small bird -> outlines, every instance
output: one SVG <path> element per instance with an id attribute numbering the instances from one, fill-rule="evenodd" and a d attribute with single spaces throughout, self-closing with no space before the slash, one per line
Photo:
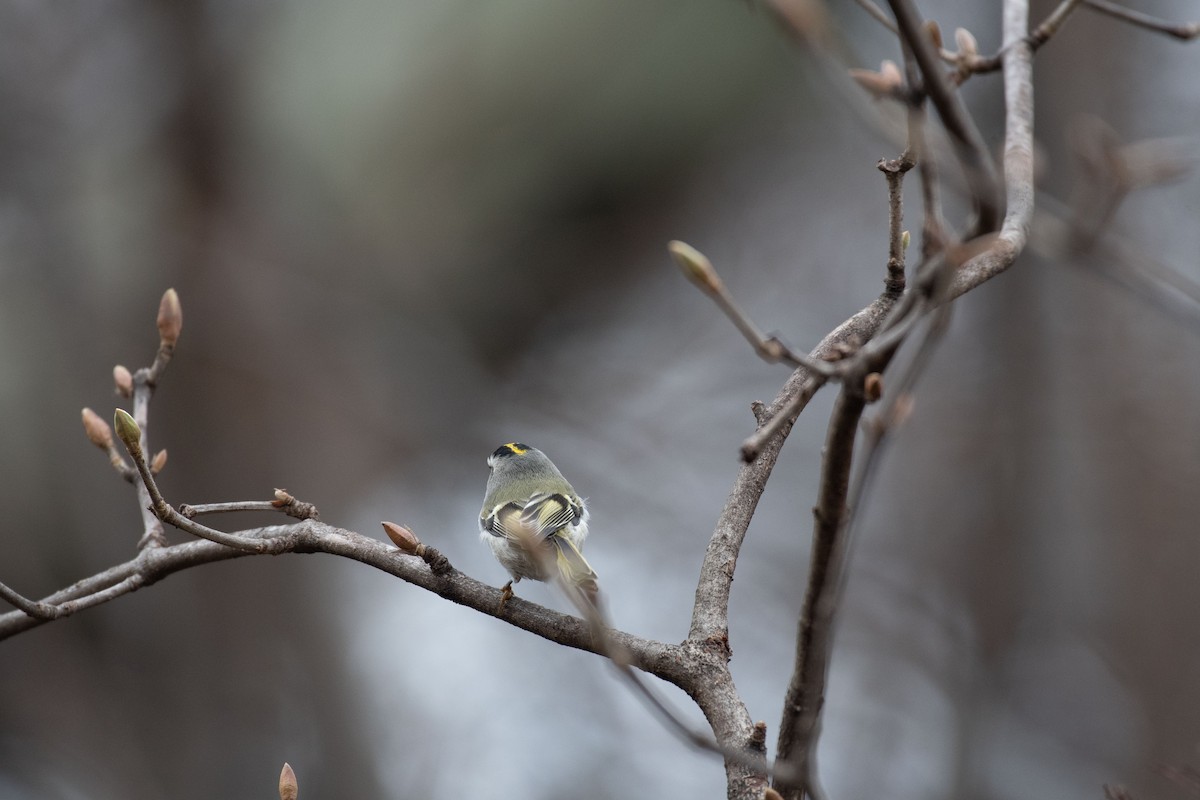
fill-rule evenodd
<path id="1" fill-rule="evenodd" d="M 498 447 L 487 460 L 490 472 L 480 518 L 481 539 L 489 545 L 497 559 L 513 578 L 502 589 L 500 608 L 513 596 L 512 583 L 525 578 L 544 581 L 560 578 L 567 593 L 578 592 L 594 607 L 598 590 L 596 574 L 581 553 L 580 547 L 588 532 L 588 512 L 585 503 L 545 454 L 525 444 L 514 442 Z"/>

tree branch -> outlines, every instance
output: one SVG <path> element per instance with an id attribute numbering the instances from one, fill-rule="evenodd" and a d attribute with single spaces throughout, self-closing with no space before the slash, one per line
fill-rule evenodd
<path id="1" fill-rule="evenodd" d="M 1033 144 L 1033 93 L 1032 64 L 1033 48 L 1025 38 L 1028 16 L 1028 0 L 1005 0 L 1003 10 L 1004 50 L 1005 129 L 1004 174 L 1007 202 L 1007 212 L 995 243 L 959 268 L 952 280 L 947 300 L 953 300 L 1007 269 L 1026 247 L 1034 206 Z"/>
<path id="2" fill-rule="evenodd" d="M 438 575 L 422 559 L 404 554 L 378 540 L 310 519 L 296 524 L 243 530 L 232 534 L 243 540 L 255 540 L 262 544 L 261 554 L 323 553 L 352 559 L 387 573 L 444 598 L 496 618 L 558 644 L 598 654 L 587 622 L 515 597 L 499 610 L 500 591 L 449 567 Z M 189 568 L 254 554 L 209 541 L 193 541 L 160 548 L 146 548 L 135 558 L 80 581 L 41 600 L 44 605 L 67 609 L 51 618 L 36 618 L 20 610 L 0 615 L 0 640 L 157 582 L 170 575 Z M 630 664 L 677 685 L 687 682 L 679 646 L 661 643 L 616 630 L 611 632 L 614 641 L 630 654 Z"/>
<path id="3" fill-rule="evenodd" d="M 977 207 L 978 217 L 977 230 L 980 234 L 995 230 L 1000 224 L 1000 192 L 995 170 L 982 137 L 970 116 L 963 107 L 961 100 L 945 78 L 938 53 L 923 29 L 921 20 L 910 0 L 888 0 L 905 45 L 910 48 L 923 76 L 924 84 L 923 88 L 936 109 L 955 147 L 955 151 Z"/>
<path id="4" fill-rule="evenodd" d="M 1107 0 L 1084 0 L 1085 5 L 1092 10 L 1141 28 L 1168 35 L 1184 41 L 1190 41 L 1200 35 L 1200 22 L 1182 23 L 1174 23 L 1151 16 L 1139 11 L 1125 7 Z"/>

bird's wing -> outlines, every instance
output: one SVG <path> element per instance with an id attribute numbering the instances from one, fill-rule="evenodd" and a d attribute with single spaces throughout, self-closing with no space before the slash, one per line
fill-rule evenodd
<path id="1" fill-rule="evenodd" d="M 543 539 L 551 536 L 565 527 L 579 521 L 583 515 L 582 507 L 575 501 L 560 493 L 542 493 L 532 496 L 527 500 L 521 515 L 521 523 L 529 528 L 534 535 Z"/>
<path id="2" fill-rule="evenodd" d="M 514 535 L 516 527 L 520 525 L 520 518 L 524 510 L 524 506 L 516 503 L 508 503 L 495 508 L 485 517 L 480 518 L 481 529 L 485 532 L 499 537 L 510 538 Z"/>

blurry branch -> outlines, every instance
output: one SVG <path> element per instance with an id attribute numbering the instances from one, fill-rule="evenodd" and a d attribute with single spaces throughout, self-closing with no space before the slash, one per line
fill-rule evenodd
<path id="1" fill-rule="evenodd" d="M 870 0 L 855 0 L 856 4 L 860 6 L 870 16 L 894 34 L 898 34 L 898 30 L 895 24 L 880 7 Z"/>
<path id="2" fill-rule="evenodd" d="M 904 414 L 911 386 L 947 324 L 948 301 L 1007 268 L 1025 248 L 1033 207 L 1032 139 L 1032 40 L 1024 35 L 1029 12 L 1025 0 L 1006 0 L 1004 8 L 1004 66 L 1006 119 L 1005 179 L 1008 207 L 1000 233 L 948 251 L 946 257 L 926 260 L 914 288 L 899 300 L 880 333 L 851 358 L 851 370 L 844 377 L 827 436 L 818 502 L 814 512 L 814 529 L 808 581 L 797 637 L 795 666 L 785 699 L 777 749 L 779 762 L 801 775 L 796 782 L 776 780 L 775 785 L 785 798 L 824 797 L 816 777 L 815 750 L 824 699 L 838 597 L 843 584 L 851 518 L 867 487 L 884 435 Z M 876 422 L 852 490 L 851 479 L 855 442 L 866 401 L 881 391 L 881 373 L 914 324 L 932 309 L 938 309 L 886 415 Z M 931 43 L 923 36 L 910 6 L 902 1 L 892 2 L 903 40 L 926 78 L 926 88 L 946 122 L 937 94 Z M 1064 3 L 1055 19 L 1059 25 L 1072 6 Z M 960 50 L 971 50 L 969 39 L 959 35 Z"/>
<path id="3" fill-rule="evenodd" d="M 1192 797 L 1200 797 L 1200 771 L 1186 764 L 1182 765 L 1159 764 L 1155 771 L 1175 784 Z"/>
<path id="4" fill-rule="evenodd" d="M 1200 283 L 1177 269 L 1147 255 L 1144 250 L 1108 230 L 1100 230 L 1090 246 L 1081 250 L 1074 246 L 1078 241 L 1078 227 L 1072 222 L 1065 221 L 1074 214 L 1061 203 L 1049 198 L 1042 201 L 1043 208 L 1035 218 L 1031 234 L 1033 247 L 1046 258 L 1066 260 L 1091 274 L 1106 279 L 1162 312 L 1172 316 L 1195 332 L 1200 332 Z M 1058 213 L 1048 213 L 1046 206 L 1054 207 Z"/>
<path id="5" fill-rule="evenodd" d="M 924 92 L 930 99 L 950 136 L 976 206 L 978 217 L 975 229 L 979 235 L 998 228 L 1000 217 L 1000 197 L 999 184 L 992 161 L 982 137 L 959 97 L 942 72 L 940 56 L 910 0 L 888 0 L 896 19 L 898 29 L 904 46 L 910 49 L 922 75 Z"/>
<path id="6" fill-rule="evenodd" d="M 1069 126 L 1068 137 L 1079 172 L 1079 178 L 1071 200 L 1073 233 L 1070 247 L 1077 252 L 1086 252 L 1094 246 L 1098 237 L 1107 230 L 1113 215 L 1132 191 L 1181 179 L 1191 170 L 1194 160 L 1194 143 L 1178 139 L 1149 139 L 1127 144 L 1120 141 L 1116 132 L 1098 117 L 1082 116 Z"/>
<path id="7" fill-rule="evenodd" d="M 960 83 L 973 74 L 979 74 L 997 71 L 1002 67 L 1004 46 L 994 55 L 987 57 L 979 56 L 974 45 L 974 38 L 962 28 L 955 35 L 960 41 L 960 50 L 953 62 L 959 67 L 955 79 Z M 1023 38 L 1034 52 L 1051 39 L 1083 0 L 1064 0 L 1032 31 Z M 967 47 L 961 46 L 964 41 L 968 41 L 972 44 Z"/>
<path id="8" fill-rule="evenodd" d="M 1083 0 L 1086 6 L 1095 11 L 1145 29 L 1161 33 L 1186 41 L 1190 41 L 1200 35 L 1200 22 L 1174 23 L 1160 19 L 1106 0 Z"/>

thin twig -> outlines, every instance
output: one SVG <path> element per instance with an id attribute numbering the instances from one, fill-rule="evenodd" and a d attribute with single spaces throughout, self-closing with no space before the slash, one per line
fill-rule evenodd
<path id="1" fill-rule="evenodd" d="M 738 306 L 709 259 L 697 250 L 684 242 L 673 241 L 668 244 L 668 250 L 688 279 L 716 303 L 718 307 L 729 319 L 762 359 L 770 363 L 784 363 L 795 369 L 801 367 L 829 378 L 835 374 L 834 368 L 826 362 L 795 352 L 775 336 L 765 337 Z"/>
<path id="2" fill-rule="evenodd" d="M 894 34 L 898 34 L 898 29 L 893 21 L 880 7 L 870 0 L 855 0 L 857 4 L 862 8 L 874 19 Z"/>
<path id="3" fill-rule="evenodd" d="M 260 540 L 242 537 L 212 529 L 182 515 L 165 501 L 147 464 L 140 442 L 144 434 L 139 430 L 130 430 L 122 421 L 123 411 L 118 410 L 116 427 L 118 436 L 124 444 L 140 475 L 149 500 L 148 509 L 157 519 L 199 537 L 230 547 L 254 553 L 264 553 L 268 545 Z"/>
<path id="4" fill-rule="evenodd" d="M 1032 31 L 1024 39 L 1035 52 L 1054 36 L 1083 0 L 1064 0 Z M 959 69 L 955 74 L 955 78 L 960 84 L 972 74 L 982 74 L 997 71 L 1002 67 L 1004 53 L 1007 48 L 1003 47 L 992 56 L 971 58 L 959 64 Z"/>
<path id="5" fill-rule="evenodd" d="M 785 437 L 794 421 L 826 380 L 823 376 L 813 374 L 805 370 L 797 370 L 767 409 L 769 416 L 741 446 L 740 453 L 744 462 L 751 463 L 763 457 L 770 443 L 782 433 Z M 896 296 L 885 291 L 875 301 L 846 320 L 826 336 L 811 353 L 810 357 L 823 360 L 840 359 L 859 347 L 877 333 L 897 302 Z M 764 483 L 771 470 L 769 466 L 759 479 Z"/>
<path id="6" fill-rule="evenodd" d="M 906 148 L 899 158 L 888 160 L 880 160 L 877 165 L 878 169 L 884 173 L 888 188 L 889 212 L 889 245 L 885 286 L 887 291 L 897 296 L 904 292 L 906 279 L 905 274 L 905 234 L 903 230 L 903 179 L 905 174 L 915 166 L 915 160 L 911 149 Z"/>
<path id="7" fill-rule="evenodd" d="M 148 425 L 149 407 L 155 387 L 155 383 L 148 368 L 136 370 L 134 377 L 134 409 L 133 416 L 140 430 L 140 443 L 141 463 L 136 462 L 139 457 L 135 456 L 135 468 L 144 475 L 143 482 L 135 483 L 135 487 L 139 508 L 143 523 L 143 534 L 138 543 L 139 549 L 166 546 L 167 542 L 161 522 L 151 507 L 152 497 L 144 478 L 151 475 L 145 462 L 144 453 L 148 451 Z M 159 366 L 160 356 L 155 362 L 158 374 L 164 369 L 169 356 Z M 164 349 L 160 346 L 160 355 Z"/>
<path id="8" fill-rule="evenodd" d="M 978 216 L 977 229 L 979 234 L 995 230 L 1000 222 L 1000 187 L 991 158 L 982 137 L 959 97 L 944 76 L 938 54 L 923 29 L 921 20 L 910 0 L 888 0 L 905 44 L 910 47 L 923 75 L 923 88 L 936 109 L 951 139 L 977 208 Z"/>
<path id="9" fill-rule="evenodd" d="M 1053 37 L 1078 6 L 1082 0 L 1064 0 L 1028 35 L 1027 40 L 1034 52 Z"/>
<path id="10" fill-rule="evenodd" d="M 57 618 L 58 614 L 55 605 L 30 600 L 0 581 L 0 597 L 32 618 L 48 621 Z"/>
<path id="11" fill-rule="evenodd" d="M 819 624 L 815 612 L 830 585 L 837 583 L 839 565 L 834 562 L 835 546 L 843 523 L 854 446 L 865 401 L 862 385 L 855 385 L 848 379 L 842 385 L 833 413 L 825 445 L 819 496 L 814 511 L 814 528 L 808 577 L 796 646 L 796 664 L 786 692 L 777 748 L 777 765 L 788 767 L 799 774 L 798 780 L 776 780 L 774 786 L 787 798 L 801 798 L 810 793 L 816 777 L 813 753 L 824 695 L 830 627 Z"/>
<path id="12" fill-rule="evenodd" d="M 1200 36 L 1200 21 L 1187 23 L 1175 23 L 1148 15 L 1142 12 L 1105 0 L 1084 0 L 1084 4 L 1090 9 L 1138 27 L 1171 36 L 1184 41 L 1189 41 Z"/>
<path id="13" fill-rule="evenodd" d="M 189 519 L 207 514 L 243 512 L 280 511 L 271 501 L 235 501 L 219 503 L 199 504 L 180 504 L 179 509 L 180 514 Z"/>
<path id="14" fill-rule="evenodd" d="M 748 527 L 783 444 L 796 417 L 823 383 L 823 378 L 802 369 L 794 372 L 767 409 L 771 420 L 759 428 L 759 434 L 771 427 L 769 435 L 743 445 L 743 450 L 753 444 L 753 457 L 741 467 L 709 542 L 701 568 L 688 639 L 697 642 L 709 642 L 720 649 L 728 646 L 728 602 L 737 558 Z M 811 354 L 813 358 L 833 357 L 843 346 L 868 340 L 879 328 L 897 300 L 885 292 L 874 302 L 845 321 L 823 339 Z"/>
<path id="15" fill-rule="evenodd" d="M 319 519 L 319 514 L 312 504 L 299 501 L 283 490 L 276 489 L 276 500 L 266 501 L 242 501 L 202 504 L 180 504 L 179 513 L 188 519 L 207 514 L 244 512 L 281 512 L 298 519 Z"/>

